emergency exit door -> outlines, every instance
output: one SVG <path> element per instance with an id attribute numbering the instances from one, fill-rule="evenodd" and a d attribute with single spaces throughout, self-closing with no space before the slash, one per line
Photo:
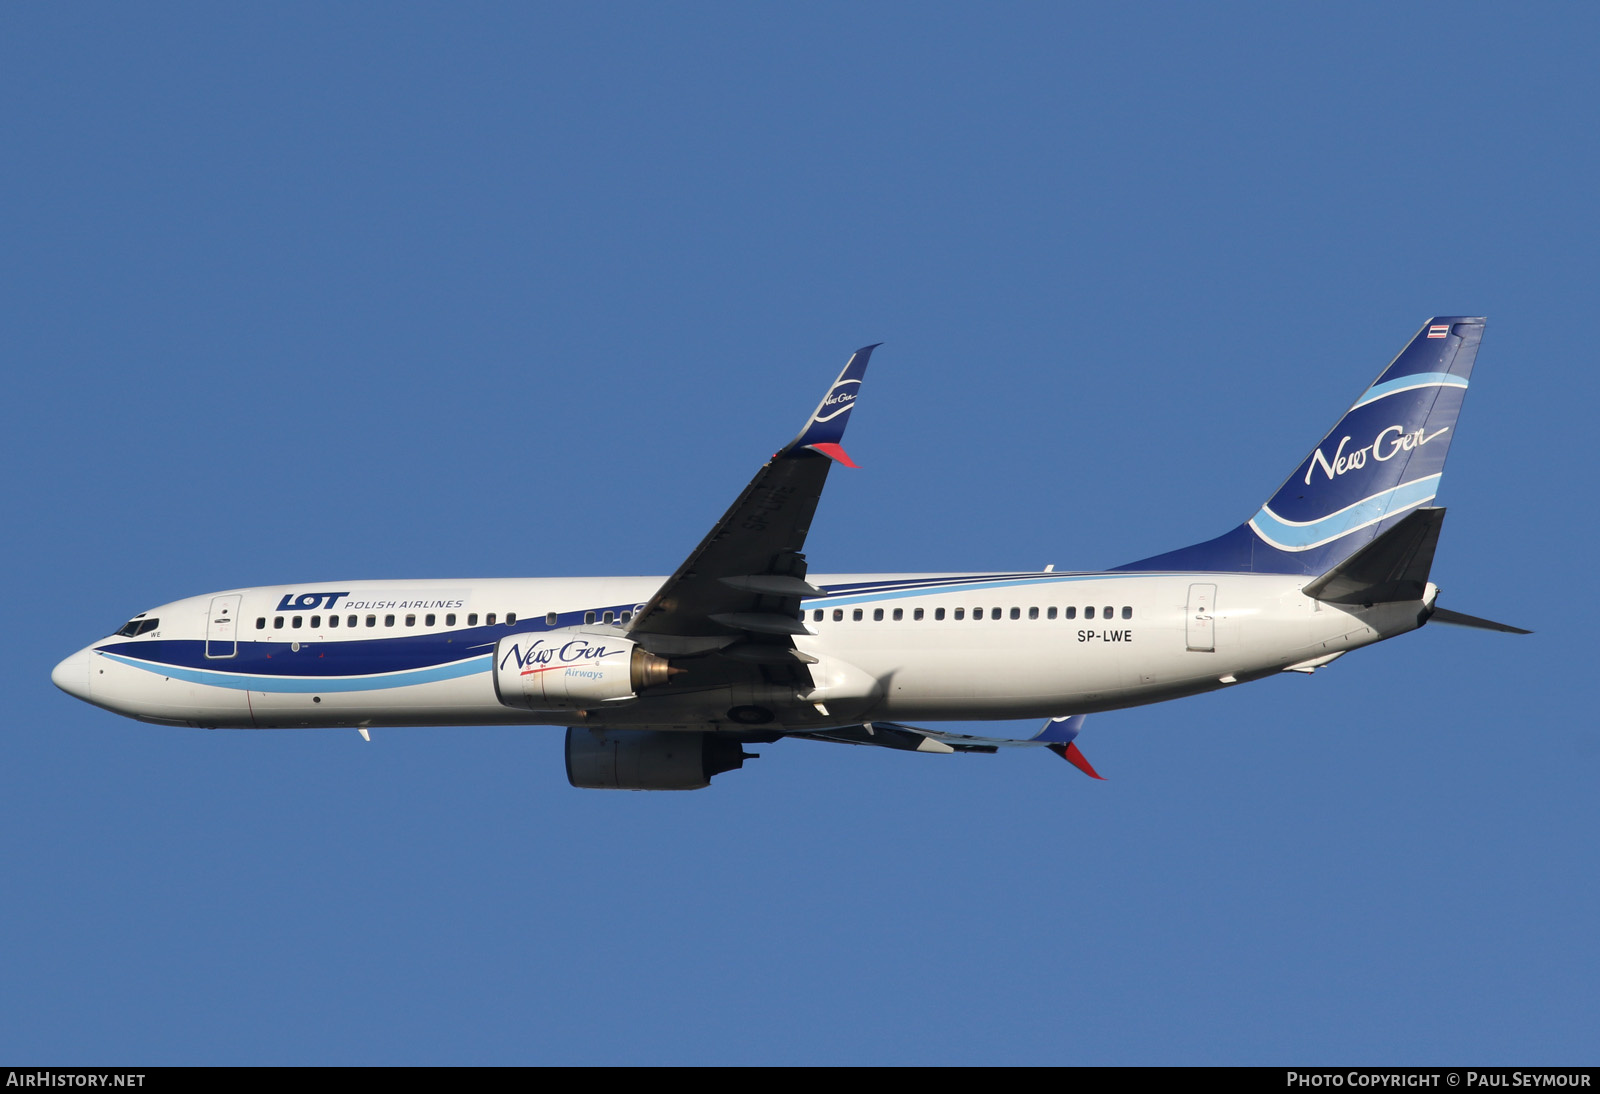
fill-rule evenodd
<path id="1" fill-rule="evenodd" d="M 1213 584 L 1191 584 L 1189 590 L 1186 617 L 1186 628 L 1187 650 L 1198 652 L 1215 652 L 1214 621 L 1215 602 L 1217 586 Z"/>

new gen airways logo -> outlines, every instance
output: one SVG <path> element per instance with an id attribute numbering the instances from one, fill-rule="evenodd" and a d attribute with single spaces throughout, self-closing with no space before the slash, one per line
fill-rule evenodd
<path id="1" fill-rule="evenodd" d="M 623 653 L 624 649 L 615 649 L 580 638 L 569 640 L 559 645 L 546 645 L 543 639 L 534 639 L 524 652 L 520 642 L 512 644 L 498 667 L 503 671 L 513 661 L 521 671 L 521 675 L 525 675 L 594 662 L 603 658 Z"/>
<path id="2" fill-rule="evenodd" d="M 1311 485 L 1313 472 L 1320 468 L 1329 480 L 1364 467 L 1369 457 L 1377 462 L 1385 462 L 1402 452 L 1408 452 L 1427 444 L 1449 430 L 1448 425 L 1428 434 L 1423 427 L 1407 432 L 1403 426 L 1397 424 L 1386 428 L 1378 433 L 1373 443 L 1352 452 L 1346 452 L 1346 447 L 1352 439 L 1348 434 L 1340 442 L 1331 463 L 1324 455 L 1320 447 L 1314 452 L 1304 478 L 1305 485 Z"/>
<path id="3" fill-rule="evenodd" d="M 818 424 L 830 421 L 851 409 L 859 391 L 860 380 L 850 379 L 838 382 L 828 395 L 812 420 Z"/>

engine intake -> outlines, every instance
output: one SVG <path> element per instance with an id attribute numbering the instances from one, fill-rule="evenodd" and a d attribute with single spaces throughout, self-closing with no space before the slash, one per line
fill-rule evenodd
<path id="1" fill-rule="evenodd" d="M 498 700 L 506 706 L 541 711 L 580 709 L 633 700 L 641 689 L 666 683 L 674 671 L 665 659 L 648 651 L 629 639 L 571 632 L 556 634 L 523 633 L 506 636 L 495 645 L 494 682 Z"/>

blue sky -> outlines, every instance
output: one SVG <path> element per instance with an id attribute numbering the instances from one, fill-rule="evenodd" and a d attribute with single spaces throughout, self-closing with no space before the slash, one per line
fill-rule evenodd
<path id="1" fill-rule="evenodd" d="M 275 6 L 15 7 L 0 10 L 0 275 L 10 592 L 0 813 L 0 1059 L 35 1062 L 244 1063 L 1596 1063 L 1599 738 L 1592 713 L 1595 366 L 1586 325 L 1596 290 L 1596 13 L 1586 6 L 1370 5 Z M 176 597 L 244 585 L 351 578 L 670 573 L 860 344 L 882 341 L 848 438 L 861 470 L 833 475 L 807 547 L 814 572 L 1097 568 L 1210 537 L 1248 517 L 1426 317 L 1486 313 L 1489 325 L 1440 499 L 1451 511 L 1434 572 L 1449 607 L 1535 628 L 1527 639 L 1434 626 L 1301 677 L 1090 719 L 1079 743 L 1109 781 L 1094 784 L 1047 754 L 947 758 L 784 742 L 700 794 L 584 794 L 565 785 L 559 731 L 534 728 L 218 733 L 148 727 L 81 705 L 49 685 L 51 665 L 136 612 Z"/>

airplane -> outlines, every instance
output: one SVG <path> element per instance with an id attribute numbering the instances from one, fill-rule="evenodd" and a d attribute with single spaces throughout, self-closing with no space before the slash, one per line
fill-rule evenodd
<path id="1" fill-rule="evenodd" d="M 1433 502 L 1486 322 L 1482 317 L 1431 317 L 1258 511 L 1223 536 L 1102 571 L 811 575 L 803 547 L 831 467 L 856 467 L 841 443 L 875 345 L 857 350 L 798 434 L 766 463 L 672 576 L 331 582 L 233 589 L 156 606 L 56 665 L 51 680 L 70 696 L 146 723 L 207 728 L 351 727 L 369 740 L 371 726 L 529 724 L 565 727 L 567 780 L 580 789 L 696 790 L 755 756 L 746 747 L 790 738 L 931 753 L 993 753 L 1002 748 L 1046 748 L 1100 779 L 1076 743 L 1087 715 L 1213 691 L 1287 672 L 1311 673 L 1351 651 L 1438 622 L 1520 634 L 1531 632 L 1439 607 L 1429 575 L 1445 512 Z M 971 735 L 920 723 L 1048 719 L 1027 737 Z"/>

